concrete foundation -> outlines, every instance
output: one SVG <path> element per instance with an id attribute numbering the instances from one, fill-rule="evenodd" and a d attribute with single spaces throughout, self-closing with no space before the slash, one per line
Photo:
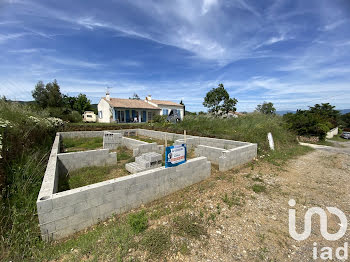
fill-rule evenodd
<path id="1" fill-rule="evenodd" d="M 244 142 L 194 136 L 186 136 L 187 148 L 195 148 L 198 157 L 178 166 L 169 168 L 160 167 L 131 175 L 61 192 L 57 192 L 58 181 L 60 173 L 73 170 L 85 166 L 111 164 L 116 162 L 116 153 L 110 153 L 108 149 L 60 154 L 60 139 L 78 137 L 102 137 L 105 131 L 80 131 L 78 132 L 66 132 L 58 133 L 55 138 L 39 195 L 37 201 L 37 208 L 42 237 L 45 240 L 53 240 L 65 237 L 105 219 L 112 214 L 119 214 L 201 181 L 209 177 L 211 170 L 211 163 L 218 164 L 221 172 L 251 161 L 257 154 L 257 145 Z M 123 135 L 140 135 L 160 139 L 172 140 L 177 144 L 182 144 L 184 138 L 183 134 L 178 134 L 141 129 L 129 129 L 125 130 L 113 130 L 107 131 L 116 134 L 122 134 L 120 145 L 133 150 L 134 157 L 150 152 L 163 153 L 165 147 L 153 143 L 149 143 L 133 139 Z"/>
<path id="2" fill-rule="evenodd" d="M 37 202 L 38 214 L 42 237 L 45 240 L 57 240 L 72 234 L 107 218 L 113 214 L 119 214 L 164 196 L 203 180 L 209 177 L 211 172 L 211 163 L 204 157 L 199 157 L 188 161 L 184 164 L 176 167 L 168 168 L 162 167 L 119 178 L 114 179 L 58 193 L 53 193 L 45 199 L 41 200 L 42 196 L 40 194 Z"/>

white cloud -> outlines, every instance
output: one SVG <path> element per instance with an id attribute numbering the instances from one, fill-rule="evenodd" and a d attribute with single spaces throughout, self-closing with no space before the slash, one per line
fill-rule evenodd
<path id="1" fill-rule="evenodd" d="M 214 6 L 218 4 L 218 0 L 203 0 L 202 11 L 202 15 L 204 15 L 209 12 L 210 9 Z"/>
<path id="2" fill-rule="evenodd" d="M 322 28 L 320 29 L 324 31 L 329 31 L 333 30 L 347 22 L 347 20 L 345 19 L 341 19 L 343 20 L 340 20 L 330 23 L 326 25 Z"/>
<path id="3" fill-rule="evenodd" d="M 29 34 L 27 33 L 13 33 L 11 34 L 0 34 L 0 44 L 5 42 L 9 40 L 14 40 L 14 39 L 23 37 Z"/>

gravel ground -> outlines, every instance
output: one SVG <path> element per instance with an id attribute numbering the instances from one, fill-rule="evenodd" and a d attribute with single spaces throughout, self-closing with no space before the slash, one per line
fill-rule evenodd
<path id="1" fill-rule="evenodd" d="M 191 207 L 180 212 L 202 213 L 209 235 L 198 240 L 188 239 L 188 247 L 189 251 L 186 255 L 179 252 L 169 251 L 168 256 L 162 259 L 170 261 L 314 261 L 312 257 L 313 242 L 317 242 L 318 255 L 322 247 L 327 246 L 334 248 L 341 246 L 349 239 L 349 233 L 339 240 L 334 242 L 323 239 L 319 229 L 319 218 L 314 216 L 311 236 L 306 240 L 298 242 L 290 237 L 288 230 L 288 200 L 296 199 L 297 231 L 301 233 L 304 223 L 304 215 L 307 209 L 314 206 L 324 208 L 328 206 L 335 206 L 342 210 L 346 215 L 350 214 L 349 192 L 350 155 L 317 150 L 293 160 L 280 167 L 264 162 L 258 162 L 253 165 L 237 170 L 232 170 L 224 173 L 220 172 L 214 166 L 211 178 L 186 190 L 146 206 L 150 209 L 165 205 L 169 207 L 187 202 Z M 176 213 L 161 217 L 160 219 L 151 221 L 154 226 L 171 224 L 172 217 L 180 213 Z M 337 232 L 339 220 L 334 216 L 328 214 L 328 232 Z M 256 193 L 253 189 L 253 185 L 260 185 L 263 192 Z M 226 194 L 231 201 L 231 206 L 224 201 Z"/>

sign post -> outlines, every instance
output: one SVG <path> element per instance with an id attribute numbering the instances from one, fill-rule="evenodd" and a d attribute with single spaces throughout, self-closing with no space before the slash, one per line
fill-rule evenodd
<path id="1" fill-rule="evenodd" d="M 180 165 L 186 162 L 187 152 L 186 145 L 184 144 L 180 144 L 182 145 L 177 145 L 166 147 L 165 154 L 165 167 L 173 167 L 179 165 Z"/>

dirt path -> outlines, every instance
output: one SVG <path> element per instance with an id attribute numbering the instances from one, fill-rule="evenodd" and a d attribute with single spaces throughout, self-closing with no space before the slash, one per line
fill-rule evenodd
<path id="1" fill-rule="evenodd" d="M 302 232 L 304 225 L 304 215 L 308 208 L 319 207 L 324 209 L 328 206 L 340 208 L 350 219 L 350 155 L 318 150 L 290 161 L 285 165 L 277 166 L 265 161 L 257 161 L 242 168 L 225 172 L 219 172 L 217 167 L 212 166 L 212 174 L 209 179 L 146 205 L 134 211 L 146 210 L 149 228 L 135 238 L 136 244 L 129 236 L 130 232 L 118 226 L 129 214 L 125 214 L 96 226 L 96 239 L 93 233 L 95 229 L 89 229 L 90 233 L 69 251 L 60 252 L 60 257 L 57 261 L 87 260 L 92 261 L 116 261 L 115 256 L 124 244 L 128 247 L 122 261 L 144 261 L 149 259 L 155 261 L 250 261 L 313 261 L 313 243 L 316 242 L 319 256 L 321 248 L 326 246 L 333 248 L 333 259 L 336 248 L 342 246 L 349 240 L 349 230 L 339 241 L 327 241 L 321 236 L 318 216 L 313 216 L 312 233 L 308 239 L 298 242 L 289 235 L 288 222 L 289 200 L 293 198 L 296 202 L 297 232 Z M 328 233 L 336 233 L 339 228 L 339 221 L 335 216 L 328 214 Z M 152 241 L 145 236 L 153 230 L 158 230 Z M 146 247 L 154 250 L 160 256 L 151 256 Z M 170 243 L 165 245 L 166 240 L 169 235 Z M 188 223 L 185 217 L 193 219 Z M 176 225 L 176 221 L 183 221 Z"/>
<path id="2" fill-rule="evenodd" d="M 282 168 L 266 163 L 259 164 L 236 171 L 221 173 L 214 168 L 211 179 L 192 187 L 184 192 L 172 196 L 150 205 L 149 208 L 160 206 L 166 203 L 170 206 L 182 203 L 187 198 L 191 208 L 182 212 L 200 213 L 207 222 L 208 237 L 198 240 L 188 239 L 188 255 L 180 252 L 169 254 L 168 260 L 175 261 L 313 261 L 312 256 L 313 241 L 318 243 L 318 250 L 325 246 L 334 247 L 343 246 L 345 241 L 349 241 L 349 232 L 340 240 L 335 242 L 323 240 L 319 230 L 319 220 L 316 215 L 313 220 L 312 235 L 306 240 L 299 242 L 291 238 L 288 231 L 288 201 L 292 198 L 296 200 L 297 224 L 297 229 L 300 233 L 304 223 L 304 215 L 308 207 L 318 207 L 335 206 L 342 210 L 349 218 L 350 212 L 349 194 L 350 186 L 350 155 L 321 151 L 315 151 L 290 162 Z M 333 216 L 329 216 L 328 227 L 328 232 L 337 232 L 339 221 Z M 155 225 L 171 223 L 172 214 L 152 222 Z M 251 188 L 255 185 L 261 185 L 263 192 L 257 193 Z M 226 203 L 230 203 L 231 207 Z"/>

